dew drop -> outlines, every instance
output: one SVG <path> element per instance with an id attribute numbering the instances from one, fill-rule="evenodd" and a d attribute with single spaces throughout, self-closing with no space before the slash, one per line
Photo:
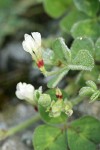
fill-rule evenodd
<path id="1" fill-rule="evenodd" d="M 80 37 L 80 40 L 82 40 L 82 37 Z"/>

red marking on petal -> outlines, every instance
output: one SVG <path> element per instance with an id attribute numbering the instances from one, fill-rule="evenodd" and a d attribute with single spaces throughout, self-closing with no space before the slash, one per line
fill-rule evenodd
<path id="1" fill-rule="evenodd" d="M 62 99 L 63 97 L 63 95 L 56 95 L 57 98 Z"/>
<path id="2" fill-rule="evenodd" d="M 59 95 L 59 99 L 62 99 L 63 97 L 63 95 Z"/>
<path id="3" fill-rule="evenodd" d="M 38 112 L 38 107 L 36 106 L 34 106 L 35 111 Z"/>
<path id="4" fill-rule="evenodd" d="M 40 68 L 44 66 L 44 61 L 43 60 L 39 60 L 37 63 L 38 68 Z"/>

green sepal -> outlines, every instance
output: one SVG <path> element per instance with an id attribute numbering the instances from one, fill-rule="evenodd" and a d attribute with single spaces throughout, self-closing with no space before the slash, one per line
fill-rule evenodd
<path id="1" fill-rule="evenodd" d="M 51 98 L 49 94 L 41 94 L 38 101 L 38 104 L 42 106 L 48 108 L 46 107 L 50 106 L 51 102 Z"/>

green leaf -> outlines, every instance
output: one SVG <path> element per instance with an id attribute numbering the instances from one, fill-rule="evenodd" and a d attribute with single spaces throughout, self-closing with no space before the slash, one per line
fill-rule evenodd
<path id="1" fill-rule="evenodd" d="M 68 144 L 70 149 L 73 150 L 96 150 L 96 144 L 99 144 L 100 142 L 100 121 L 94 118 L 89 116 L 84 116 L 86 117 L 82 117 L 82 118 L 75 121 L 71 123 L 70 128 L 68 128 Z"/>
<path id="2" fill-rule="evenodd" d="M 99 98 L 100 94 L 100 91 L 98 89 L 90 98 L 90 103 L 95 101 Z"/>
<path id="3" fill-rule="evenodd" d="M 3 9 L 1 10 L 6 9 L 12 7 L 10 6 L 14 4 L 14 1 L 12 0 L 7 1 L 9 0 L 2 0 L 4 1 L 0 1 L 0 10 Z"/>
<path id="4" fill-rule="evenodd" d="M 58 83 L 62 80 L 64 76 L 68 73 L 69 69 L 61 69 L 58 74 L 53 76 L 53 78 L 49 81 L 47 85 L 49 88 L 53 88 L 57 86 Z"/>
<path id="5" fill-rule="evenodd" d="M 79 95 L 82 96 L 87 96 L 87 95 L 91 96 L 93 93 L 94 92 L 92 88 L 90 87 L 82 87 L 79 92 Z"/>
<path id="6" fill-rule="evenodd" d="M 91 38 L 85 37 L 80 37 L 76 38 L 72 44 L 71 49 L 72 59 L 76 57 L 74 56 L 82 49 L 88 50 L 93 57 L 94 55 L 95 49 L 93 41 L 92 42 Z"/>
<path id="7" fill-rule="evenodd" d="M 67 119 L 67 115 L 64 113 L 61 114 L 61 116 L 55 118 L 51 117 L 49 117 L 49 112 L 46 112 L 46 109 L 44 107 L 40 106 L 39 107 L 39 111 L 42 119 L 46 122 L 50 124 L 57 124 L 65 122 Z M 56 95 L 56 90 L 54 89 L 50 90 L 49 89 L 46 93 L 50 95 L 51 99 L 51 100 L 55 100 L 56 101 L 57 100 Z M 63 98 L 66 98 L 67 95 L 66 94 L 63 90 L 62 92 L 63 96 Z"/>
<path id="8" fill-rule="evenodd" d="M 98 81 L 100 82 L 100 75 L 99 73 Z"/>
<path id="9" fill-rule="evenodd" d="M 70 4 L 71 6 L 72 1 L 70 0 L 65 1 L 67 0 L 44 0 L 44 7 L 46 12 L 51 16 L 55 18 L 57 18 L 64 14 L 66 11 L 68 7 L 69 9 Z"/>
<path id="10" fill-rule="evenodd" d="M 17 15 L 21 15 L 27 12 L 28 9 L 32 6 L 33 8 L 33 4 L 35 6 L 41 2 L 41 0 L 31 0 L 27 1 L 25 0 L 19 0 L 21 1 L 16 1 L 14 6 L 13 9 L 13 13 Z M 35 12 L 38 8 L 37 7 L 35 8 L 34 6 L 33 10 L 34 8 L 34 14 Z"/>
<path id="11" fill-rule="evenodd" d="M 90 16 L 95 16 L 96 15 L 99 8 L 99 0 L 74 0 L 74 2 L 77 8 L 78 9 L 83 12 Z"/>
<path id="12" fill-rule="evenodd" d="M 33 143 L 35 150 L 67 150 L 66 136 L 66 132 L 61 130 L 62 129 L 60 129 L 53 127 L 45 125 L 41 125 L 43 126 L 38 126 L 40 127 L 36 128 L 33 136 Z"/>
<path id="13" fill-rule="evenodd" d="M 89 80 L 86 82 L 87 86 L 91 87 L 93 90 L 97 90 L 97 85 L 95 84 L 96 83 L 91 80 Z"/>
<path id="14" fill-rule="evenodd" d="M 76 56 L 72 61 L 72 64 L 69 65 L 69 68 L 72 70 L 86 70 L 91 71 L 93 69 L 94 65 L 94 60 L 90 53 L 88 52 L 90 51 L 84 50 L 80 50 Z"/>
<path id="15" fill-rule="evenodd" d="M 94 40 L 96 40 L 100 35 L 100 26 L 96 21 L 89 19 L 81 21 L 80 21 L 74 24 L 71 30 L 72 35 L 74 38 L 88 36 L 86 37 L 90 37 Z"/>
<path id="16" fill-rule="evenodd" d="M 1 46 L 3 41 L 4 41 L 5 36 L 14 34 L 20 30 L 20 29 L 25 28 L 28 24 L 26 20 L 25 19 L 21 19 L 16 16 L 15 16 L 11 14 L 10 14 L 8 18 L 7 14 L 2 15 L 2 12 L 0 15 L 0 26 L 2 29 L 0 32 L 0 46 Z"/>
<path id="17" fill-rule="evenodd" d="M 91 72 L 86 71 L 82 73 L 83 82 L 85 82 L 87 80 L 94 80 L 92 81 L 97 82 L 98 76 L 99 76 L 100 68 L 97 67 L 99 66 L 94 65 L 94 67 Z"/>
<path id="18" fill-rule="evenodd" d="M 77 23 L 75 22 L 80 21 L 86 19 L 87 17 L 85 14 L 76 10 L 72 10 L 61 20 L 60 24 L 61 28 L 66 32 L 70 33 L 70 31 L 74 23 Z"/>
<path id="19" fill-rule="evenodd" d="M 66 64 L 67 61 L 69 63 L 71 60 L 71 53 L 69 49 L 65 43 L 63 38 L 57 38 L 54 42 L 52 47 L 54 51 L 55 55 L 58 59 Z"/>
<path id="20" fill-rule="evenodd" d="M 96 41 L 95 48 L 95 57 L 96 61 L 100 61 L 100 38 Z"/>
<path id="21" fill-rule="evenodd" d="M 47 65 L 53 65 L 55 60 L 55 56 L 54 52 L 50 49 L 47 49 L 43 51 L 43 56 L 44 64 Z"/>

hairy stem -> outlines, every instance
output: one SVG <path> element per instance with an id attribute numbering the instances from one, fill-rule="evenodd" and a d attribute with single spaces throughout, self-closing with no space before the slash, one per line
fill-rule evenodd
<path id="1" fill-rule="evenodd" d="M 1 140 L 2 140 L 8 137 L 9 136 L 10 136 L 20 131 L 22 131 L 22 130 L 27 128 L 34 123 L 40 120 L 41 118 L 39 114 L 38 114 L 33 117 L 27 120 L 22 123 L 21 123 L 18 125 L 14 127 L 13 127 L 6 131 L 7 130 L 3 131 L 5 130 L 1 130 L 1 131 L 0 134 L 1 132 L 0 139 Z"/>
<path id="2" fill-rule="evenodd" d="M 78 104 L 84 100 L 83 97 L 76 97 L 76 98 L 71 100 L 73 106 L 77 105 Z"/>
<path id="3" fill-rule="evenodd" d="M 64 67 L 59 70 L 48 72 L 46 72 L 45 76 L 48 77 L 46 76 L 50 76 L 58 74 L 66 70 L 68 70 L 68 68 L 66 66 Z"/>

